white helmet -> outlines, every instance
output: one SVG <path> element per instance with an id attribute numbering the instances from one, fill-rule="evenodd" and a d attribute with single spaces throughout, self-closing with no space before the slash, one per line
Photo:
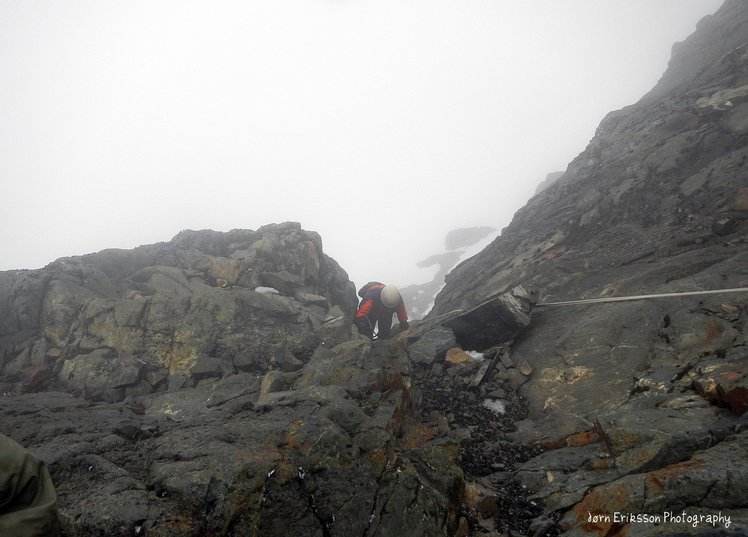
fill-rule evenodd
<path id="1" fill-rule="evenodd" d="M 381 300 L 383 305 L 387 308 L 393 308 L 397 307 L 400 302 L 401 298 L 400 293 L 396 286 L 390 285 L 386 285 L 381 292 Z"/>

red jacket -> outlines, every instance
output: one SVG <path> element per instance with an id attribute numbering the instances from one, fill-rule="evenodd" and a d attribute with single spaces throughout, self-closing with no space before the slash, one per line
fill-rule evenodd
<path id="1" fill-rule="evenodd" d="M 401 324 L 407 322 L 408 316 L 403 299 L 401 298 L 398 305 L 393 309 L 387 308 L 382 304 L 381 297 L 381 292 L 385 285 L 379 282 L 370 282 L 360 289 L 358 293 L 362 298 L 355 316 L 356 319 L 366 316 L 377 319 L 388 310 L 397 314 L 398 320 Z"/>

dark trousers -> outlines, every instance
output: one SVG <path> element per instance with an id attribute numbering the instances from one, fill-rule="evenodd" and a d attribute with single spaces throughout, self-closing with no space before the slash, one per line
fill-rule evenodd
<path id="1" fill-rule="evenodd" d="M 373 312 L 355 322 L 360 333 L 371 339 L 373 339 L 374 330 L 376 325 L 377 331 L 377 340 L 389 339 L 391 332 L 393 314 L 392 311 L 384 310 L 377 316 L 372 315 Z"/>

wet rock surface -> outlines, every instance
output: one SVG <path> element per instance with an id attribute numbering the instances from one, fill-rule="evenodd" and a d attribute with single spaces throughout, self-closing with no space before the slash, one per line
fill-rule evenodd
<path id="1" fill-rule="evenodd" d="M 350 319 L 356 304 L 355 291 L 345 272 L 322 251 L 321 237 L 292 223 L 265 226 L 257 231 L 237 230 L 226 233 L 207 231 L 184 231 L 171 241 L 129 250 L 108 250 L 95 254 L 61 259 L 40 270 L 0 272 L 0 373 L 20 391 L 61 390 L 90 400 L 115 401 L 159 391 L 199 385 L 239 371 L 261 372 L 279 361 L 288 364 L 306 361 L 320 344 L 332 346 L 350 337 Z"/>
<path id="2" fill-rule="evenodd" d="M 506 437 L 512 442 L 540 447 L 542 452 L 517 465 L 514 475 L 543 507 L 538 524 L 557 519 L 563 535 L 744 535 L 748 503 L 732 476 L 740 473 L 747 456 L 739 451 L 745 429 L 746 335 L 747 293 L 557 307 L 542 304 L 565 300 L 748 287 L 748 224 L 746 139 L 743 89 L 748 71 L 748 3 L 728 0 L 716 14 L 702 20 L 693 36 L 675 46 L 669 68 L 657 86 L 639 102 L 607 116 L 586 150 L 570 164 L 563 176 L 532 198 L 491 246 L 450 273 L 430 318 L 467 308 L 519 284 L 539 289 L 539 305 L 531 309 L 529 326 L 511 341 L 510 354 L 516 370 L 509 375 L 527 405 L 527 414 Z M 687 522 L 661 519 L 664 512 L 706 515 L 730 514 L 732 522 L 691 526 Z M 661 516 L 660 522 L 614 519 L 619 512 Z"/>
<path id="3" fill-rule="evenodd" d="M 406 425 L 421 431 L 412 409 L 410 363 L 405 354 L 363 341 L 352 341 L 331 349 L 320 347 L 301 371 L 289 373 L 271 371 L 262 377 L 246 373 L 228 376 L 210 385 L 147 395 L 120 403 L 91 402 L 58 392 L 4 396 L 0 410 L 4 429 L 46 461 L 57 489 L 61 522 L 65 536 L 114 535 L 180 536 L 185 535 L 289 535 L 289 530 L 304 535 L 398 535 L 406 527 L 416 535 L 452 535 L 463 482 L 457 463 L 458 451 L 455 442 L 406 435 Z M 269 376 L 282 376 L 282 382 L 266 382 Z"/>
<path id="4" fill-rule="evenodd" d="M 319 236 L 290 223 L 267 226 L 257 231 L 184 232 L 168 243 L 59 260 L 42 270 L 0 274 L 2 319 L 0 334 L 0 419 L 4 432 L 46 461 L 56 488 L 63 536 L 116 535 L 181 536 L 238 535 L 400 535 L 404 528 L 414 535 L 452 535 L 456 528 L 464 483 L 455 440 L 426 434 L 413 405 L 412 363 L 403 349 L 361 339 L 351 327 L 356 294 L 344 271 L 322 252 Z"/>
<path id="5" fill-rule="evenodd" d="M 730 0 L 675 49 L 671 65 L 658 85 L 638 103 L 607 116 L 590 145 L 556 181 L 534 197 L 490 247 L 452 271 L 431 315 L 388 343 L 364 340 L 350 329 L 356 294 L 344 271 L 322 252 L 320 236 L 289 223 L 226 233 L 186 231 L 167 243 L 63 259 L 41 270 L 0 273 L 0 419 L 5 433 L 45 460 L 56 485 L 63 535 L 230 536 L 517 536 L 594 535 L 603 537 L 748 535 L 748 302 L 748 293 L 560 307 L 546 305 L 556 300 L 748 287 L 748 129 L 745 80 L 748 75 L 748 3 Z"/>
<path id="6" fill-rule="evenodd" d="M 415 383 L 420 399 L 420 411 L 426 422 L 459 443 L 458 463 L 465 473 L 466 485 L 466 498 L 463 503 L 462 514 L 473 534 L 496 531 L 502 532 L 513 531 L 525 535 L 535 519 L 543 513 L 540 503 L 532 497 L 532 492 L 515 478 L 514 473 L 519 465 L 537 455 L 542 450 L 537 446 L 521 444 L 507 439 L 507 434 L 513 431 L 515 422 L 526 417 L 526 402 L 519 396 L 505 374 L 498 372 L 477 389 L 469 387 L 476 367 L 464 364 L 454 365 L 445 362 L 429 371 L 416 371 Z M 557 536 L 555 524 L 551 520 L 544 531 L 536 535 Z"/>

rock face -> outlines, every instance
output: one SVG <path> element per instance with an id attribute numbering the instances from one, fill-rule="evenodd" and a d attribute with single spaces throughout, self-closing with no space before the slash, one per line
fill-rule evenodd
<path id="1" fill-rule="evenodd" d="M 462 473 L 456 463 L 456 443 L 404 435 L 405 431 L 420 427 L 411 420 L 412 392 L 407 355 L 367 341 L 349 341 L 330 349 L 320 346 L 301 370 L 289 373 L 274 369 L 261 377 L 250 373 L 233 374 L 209 385 L 147 395 L 125 404 L 89 402 L 58 391 L 5 397 L 0 412 L 4 430 L 46 461 L 56 485 L 63 535 L 70 537 L 98 535 L 199 536 L 285 536 L 291 534 L 318 536 L 354 535 L 399 536 L 405 527 L 412 535 L 453 535 L 463 490 Z"/>
<path id="2" fill-rule="evenodd" d="M 61 259 L 40 270 L 0 273 L 0 374 L 23 390 L 57 389 L 91 400 L 116 401 L 153 392 L 212 382 L 234 372 L 262 372 L 272 366 L 299 368 L 322 342 L 330 347 L 350 337 L 350 318 L 356 304 L 355 292 L 344 271 L 323 253 L 320 236 L 303 230 L 295 223 L 267 226 L 256 231 L 210 232 L 183 231 L 170 242 L 141 247 L 131 251 L 112 250 L 85 256 Z"/>
<path id="3" fill-rule="evenodd" d="M 350 325 L 356 303 L 354 286 L 336 263 L 323 254 L 319 236 L 290 223 L 263 227 L 257 231 L 183 232 L 169 243 L 60 260 L 39 271 L 0 274 L 2 305 L 0 419 L 3 431 L 47 463 L 57 491 L 59 516 L 64 537 L 99 535 L 154 536 L 338 536 L 452 535 L 457 528 L 464 487 L 456 440 L 431 434 L 410 434 L 427 429 L 416 410 L 411 361 L 402 348 L 360 338 Z"/>
<path id="4" fill-rule="evenodd" d="M 526 462 L 515 475 L 543 502 L 547 520 L 561 520 L 558 530 L 573 535 L 742 535 L 748 533 L 748 498 L 735 480 L 745 467 L 746 380 L 748 376 L 748 293 L 560 307 L 535 307 L 529 327 L 517 337 L 509 350 L 514 363 L 525 363 L 533 373 L 518 388 L 528 404 L 528 416 L 511 436 L 515 441 L 539 445 L 545 452 Z M 451 272 L 429 318 L 470 307 L 520 284 L 537 287 L 541 304 L 561 300 L 748 287 L 748 22 L 748 2 L 728 0 L 715 15 L 703 19 L 692 36 L 675 46 L 669 68 L 656 87 L 636 104 L 607 115 L 587 149 L 569 165 L 563 176 L 530 200 L 492 245 Z M 653 523 L 612 520 L 616 512 L 654 515 L 685 510 L 692 515 L 730 514 L 732 525 Z"/>
<path id="5" fill-rule="evenodd" d="M 693 37 L 675 47 L 671 65 L 656 88 L 636 104 L 607 116 L 588 148 L 558 180 L 532 199 L 488 249 L 454 269 L 429 316 L 389 342 L 367 341 L 350 328 L 356 293 L 345 272 L 322 252 L 320 237 L 293 224 L 271 225 L 255 231 L 184 232 L 168 243 L 59 260 L 42 270 L 0 273 L 0 420 L 4 432 L 46 462 L 57 490 L 63 536 L 342 536 L 594 535 L 603 537 L 748 535 L 748 293 L 573 306 L 549 306 L 555 300 L 748 286 L 748 2 L 730 0 L 713 16 L 702 21 Z"/>
<path id="6" fill-rule="evenodd" d="M 238 237 L 251 237 L 246 247 L 276 239 L 292 253 L 299 241 L 314 236 L 291 224 L 233 233 L 230 249 L 221 247 L 227 235 L 208 232 L 182 234 L 170 243 L 128 252 L 110 252 L 57 262 L 40 272 L 3 275 L 11 282 L 24 282 L 28 287 L 7 291 L 7 314 L 18 321 L 6 334 L 6 367 L 1 379 L 0 418 L 4 431 L 46 463 L 55 486 L 62 536 L 75 537 L 95 535 L 200 536 L 286 536 L 290 533 L 326 537 L 357 535 L 388 537 L 399 535 L 448 536 L 462 534 L 479 521 L 487 527 L 500 512 L 518 518 L 495 527 L 527 528 L 526 494 L 518 494 L 520 508 L 499 507 L 499 494 L 509 494 L 514 484 L 495 490 L 471 477 L 527 459 L 528 448 L 512 446 L 502 438 L 526 407 L 514 390 L 530 372 L 496 351 L 490 360 L 455 347 L 476 341 L 472 324 L 481 332 L 480 342 L 506 342 L 527 325 L 532 295 L 520 288 L 477 305 L 419 325 L 389 342 L 372 342 L 351 330 L 353 303 L 346 304 L 346 295 L 314 282 L 341 279 L 353 295 L 352 285 L 333 261 L 326 259 L 312 280 L 305 267 L 292 263 L 264 266 L 257 276 L 241 245 L 244 281 L 227 273 L 195 272 L 188 267 L 230 264 Z M 225 347 L 231 354 L 184 352 L 189 367 L 158 369 L 158 350 L 149 340 L 168 331 L 185 331 L 170 338 L 187 347 L 234 340 L 272 354 L 262 361 L 241 360 L 240 347 Z M 166 251 L 175 264 L 153 264 L 152 250 Z M 258 307 L 236 319 L 236 302 L 245 300 Z M 132 300 L 149 302 L 134 318 L 119 313 L 133 310 Z M 24 318 L 29 298 L 35 296 L 36 311 Z M 146 267 L 132 262 L 145 251 Z M 475 509 L 488 509 L 488 518 L 477 518 Z M 196 265 L 183 264 L 185 248 Z M 71 304 L 79 316 L 71 322 Z M 114 255 L 119 263 L 106 263 Z"/>

